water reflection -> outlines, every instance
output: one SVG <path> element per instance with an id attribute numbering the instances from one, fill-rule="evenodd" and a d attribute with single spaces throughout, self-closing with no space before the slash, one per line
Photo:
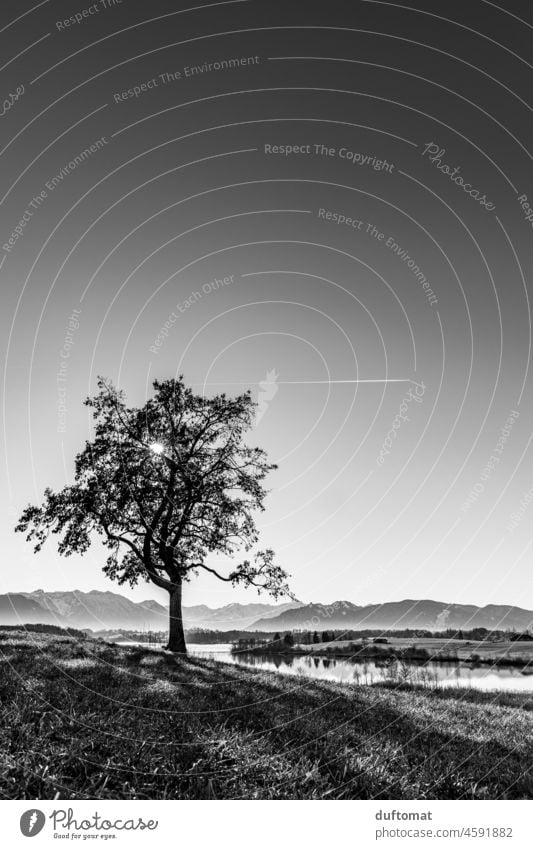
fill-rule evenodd
<path id="1" fill-rule="evenodd" d="M 458 663 L 418 663 L 398 661 L 363 660 L 359 661 L 321 657 L 313 657 L 309 655 L 293 656 L 276 653 L 257 654 L 245 652 L 232 653 L 230 644 L 213 645 L 189 645 L 190 652 L 198 656 L 215 659 L 243 666 L 249 666 L 283 674 L 302 674 L 316 679 L 356 684 L 371 684 L 383 682 L 406 683 L 450 687 L 471 686 L 485 691 L 498 690 L 508 690 L 533 691 L 533 675 L 523 674 L 519 668 L 476 666 Z"/>

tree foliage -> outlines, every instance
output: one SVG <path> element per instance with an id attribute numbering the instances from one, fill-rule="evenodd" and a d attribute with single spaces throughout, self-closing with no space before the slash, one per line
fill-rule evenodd
<path id="1" fill-rule="evenodd" d="M 272 549 L 263 550 L 233 566 L 233 561 L 239 550 L 251 551 L 259 539 L 253 514 L 264 509 L 264 479 L 273 468 L 262 449 L 246 445 L 243 438 L 254 422 L 255 406 L 249 392 L 232 399 L 223 394 L 211 398 L 195 395 L 181 378 L 153 382 L 154 393 L 141 408 L 127 407 L 123 393 L 101 377 L 98 382 L 98 393 L 86 399 L 94 420 L 94 435 L 75 459 L 74 483 L 57 492 L 46 489 L 42 505 L 26 507 L 15 529 L 26 534 L 38 552 L 51 534 L 57 536 L 60 554 L 86 553 L 95 537 L 99 537 L 109 552 L 103 571 L 120 584 L 135 585 L 142 578 L 171 592 L 202 569 L 234 585 L 255 586 L 276 598 L 284 594 L 291 596 L 285 571 L 275 563 Z M 207 562 L 211 555 L 220 555 L 232 564 L 225 572 Z"/>

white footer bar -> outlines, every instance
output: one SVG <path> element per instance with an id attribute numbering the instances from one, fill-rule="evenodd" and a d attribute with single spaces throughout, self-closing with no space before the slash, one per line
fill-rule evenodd
<path id="1" fill-rule="evenodd" d="M 182 847 L 196 849 L 286 849 L 293 846 L 308 849 L 365 849 L 369 847 L 435 847 L 493 847 L 527 849 L 533 848 L 533 801 L 395 801 L 221 801 L 215 800 L 179 801 L 0 801 L 0 819 L 2 827 L 2 845 L 9 847 L 27 846 L 43 847 L 75 844 L 124 847 Z"/>

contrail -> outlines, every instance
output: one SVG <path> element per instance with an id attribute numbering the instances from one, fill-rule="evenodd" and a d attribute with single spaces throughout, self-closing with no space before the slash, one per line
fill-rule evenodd
<path id="1" fill-rule="evenodd" d="M 333 384 L 348 384 L 371 383 L 400 383 L 409 382 L 417 384 L 417 381 L 409 378 L 391 379 L 384 379 L 352 379 L 318 380 L 281 380 L 276 381 L 277 385 L 299 385 L 322 384 L 328 385 Z M 197 382 L 192 385 L 205 386 L 218 386 L 233 385 L 242 386 L 257 385 L 261 382 L 255 381 L 228 381 L 218 382 Z"/>

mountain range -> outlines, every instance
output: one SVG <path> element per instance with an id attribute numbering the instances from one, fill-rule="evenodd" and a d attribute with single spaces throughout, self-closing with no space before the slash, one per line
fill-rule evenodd
<path id="1" fill-rule="evenodd" d="M 533 627 L 533 611 L 507 605 L 490 605 L 479 607 L 474 605 L 452 604 L 430 600 L 405 600 L 361 606 L 348 601 L 338 601 L 331 604 L 291 602 L 279 605 L 265 603 L 229 604 L 219 608 L 198 605 L 182 608 L 185 628 L 202 628 L 221 631 L 238 630 L 284 631 L 291 630 L 371 629 L 383 630 L 397 628 L 440 630 L 447 628 L 464 629 L 479 627 L 494 629 L 525 630 Z M 168 608 L 154 600 L 135 602 L 119 594 L 108 591 L 60 591 L 46 592 L 41 589 L 30 593 L 23 592 L 0 595 L 0 625 L 43 623 L 96 631 L 105 629 L 166 630 L 168 625 Z"/>
<path id="2" fill-rule="evenodd" d="M 0 624 L 10 625 L 24 623 L 29 624 L 42 623 L 82 629 L 100 630 L 118 628 L 134 630 L 166 630 L 168 626 L 168 608 L 154 600 L 134 602 L 120 594 L 107 591 L 56 591 L 46 592 L 40 589 L 30 593 L 25 592 L 0 595 Z M 205 605 L 199 605 L 182 608 L 185 628 L 204 628 L 218 630 L 246 629 L 256 619 L 261 618 L 266 621 L 269 616 L 276 616 L 299 603 L 291 602 L 287 604 L 276 605 L 264 603 L 239 604 L 234 603 L 213 609 Z"/>
<path id="3" fill-rule="evenodd" d="M 409 628 L 414 629 L 441 630 L 448 628 L 463 629 L 479 627 L 506 630 L 527 630 L 533 626 L 533 611 L 507 605 L 488 605 L 483 607 L 461 604 L 451 604 L 430 600 L 407 600 L 360 606 L 347 601 L 338 601 L 328 605 L 313 603 L 300 606 L 296 609 L 287 610 L 266 620 L 259 619 L 250 625 L 250 630 L 265 630 L 268 623 L 268 629 L 283 630 L 375 629 L 379 630 Z"/>

